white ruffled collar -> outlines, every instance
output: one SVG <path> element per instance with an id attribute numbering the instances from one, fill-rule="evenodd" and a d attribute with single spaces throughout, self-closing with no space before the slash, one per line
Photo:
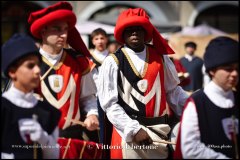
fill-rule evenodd
<path id="1" fill-rule="evenodd" d="M 59 62 L 63 54 L 63 49 L 61 50 L 59 54 L 54 55 L 50 54 L 42 49 L 41 47 L 39 51 L 40 53 L 43 57 L 44 57 L 53 65 L 54 65 L 58 62 Z"/>
<path id="2" fill-rule="evenodd" d="M 107 57 L 109 53 L 107 49 L 105 49 L 105 50 L 101 52 L 95 49 L 93 52 L 95 57 L 101 61 L 102 61 Z"/>
<path id="3" fill-rule="evenodd" d="M 212 81 L 208 83 L 204 89 L 204 92 L 213 103 L 218 106 L 222 108 L 232 108 L 234 105 L 234 95 L 232 91 L 231 90 L 226 92 L 222 88 Z"/>
<path id="4" fill-rule="evenodd" d="M 26 94 L 18 89 L 12 85 L 7 91 L 2 94 L 2 98 L 3 97 L 7 99 L 11 102 L 17 106 L 24 108 L 30 108 L 34 107 L 37 103 L 38 101 L 34 95 L 33 96 L 33 91 L 30 92 Z"/>

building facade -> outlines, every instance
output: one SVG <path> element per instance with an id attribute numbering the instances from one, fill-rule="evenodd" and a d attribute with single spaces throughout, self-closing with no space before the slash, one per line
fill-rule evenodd
<path id="1" fill-rule="evenodd" d="M 90 20 L 114 26 L 120 12 L 125 9 L 130 7 L 134 8 L 139 7 L 144 8 L 148 12 L 151 21 L 161 33 L 171 33 L 179 31 L 186 26 L 195 26 L 202 23 L 206 23 L 213 27 L 221 30 L 227 33 L 238 33 L 238 9 L 239 1 L 68 1 L 73 5 L 73 9 L 77 16 L 77 19 L 79 23 Z M 27 23 L 27 18 L 30 12 L 43 8 L 58 2 L 60 1 L 1 1 L 2 5 L 1 29 L 2 37 L 2 44 L 13 34 L 16 32 L 29 32 L 29 27 Z"/>

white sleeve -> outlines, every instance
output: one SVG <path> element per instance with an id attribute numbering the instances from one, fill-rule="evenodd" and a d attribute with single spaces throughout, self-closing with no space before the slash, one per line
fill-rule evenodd
<path id="1" fill-rule="evenodd" d="M 51 135 L 48 135 L 48 143 L 44 145 L 43 145 L 42 149 L 43 153 L 43 159 L 59 159 L 60 152 L 59 148 L 60 150 L 59 143 L 58 145 L 57 140 L 59 136 L 59 130 L 57 126 Z M 46 131 L 45 134 L 47 134 Z"/>
<path id="2" fill-rule="evenodd" d="M 118 67 L 112 56 L 108 56 L 104 61 L 101 67 L 100 73 L 98 79 L 99 86 L 98 87 L 98 94 L 100 103 L 102 108 L 106 113 L 109 120 L 114 126 L 122 138 L 127 142 L 128 142 L 132 141 L 133 137 L 140 129 L 140 125 L 137 120 L 132 120 L 126 113 L 121 106 L 117 103 L 118 101 L 117 77 L 118 73 Z"/>
<path id="3" fill-rule="evenodd" d="M 96 87 L 93 80 L 92 73 L 93 72 L 90 72 L 85 75 L 82 76 L 81 83 L 81 90 L 79 102 L 80 106 L 82 107 L 84 111 L 87 115 L 87 116 L 92 114 L 97 115 L 98 115 L 97 103 L 96 94 L 97 92 Z"/>
<path id="4" fill-rule="evenodd" d="M 13 153 L 9 153 L 1 152 L 1 159 L 15 159 L 15 157 Z"/>
<path id="5" fill-rule="evenodd" d="M 167 55 L 162 56 L 164 57 L 164 86 L 165 88 L 167 101 L 169 105 L 173 110 L 178 117 L 180 117 L 182 113 L 183 107 L 188 97 L 189 97 L 185 91 L 179 86 L 178 85 L 180 82 L 179 77 L 178 79 L 177 72 L 175 66 L 171 60 Z"/>
<path id="6" fill-rule="evenodd" d="M 91 72 L 92 72 L 92 76 L 96 87 L 97 88 L 98 84 L 97 86 L 98 82 L 98 73 L 99 75 L 98 69 L 101 67 L 98 68 L 94 67 Z"/>
<path id="7" fill-rule="evenodd" d="M 196 108 L 194 102 L 190 101 L 187 105 L 183 113 L 183 115 L 181 125 L 181 146 L 182 154 L 184 159 L 224 159 L 229 158 L 222 154 L 223 153 L 216 152 L 212 149 L 207 147 L 204 143 L 201 142 L 200 138 L 200 134 L 198 122 L 198 116 L 196 110 Z"/>

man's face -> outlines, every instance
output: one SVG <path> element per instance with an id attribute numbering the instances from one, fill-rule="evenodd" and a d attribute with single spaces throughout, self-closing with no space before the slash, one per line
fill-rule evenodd
<path id="1" fill-rule="evenodd" d="M 194 55 L 194 53 L 196 49 L 193 47 L 188 47 L 190 46 L 186 47 L 186 50 L 187 54 L 192 55 Z"/>
<path id="2" fill-rule="evenodd" d="M 53 48 L 57 48 L 62 49 L 65 45 L 67 41 L 68 31 L 68 26 L 67 22 L 61 21 L 57 21 L 59 22 L 54 22 L 47 26 L 42 30 L 42 35 L 43 43 L 45 43 L 53 47 Z"/>
<path id="3" fill-rule="evenodd" d="M 212 71 L 210 71 L 210 73 L 212 76 L 212 80 L 222 88 L 226 91 L 228 91 L 230 90 L 237 85 L 239 79 L 238 70 L 239 72 L 239 67 L 238 63 L 234 63 L 232 64 L 218 67 Z"/>
<path id="4" fill-rule="evenodd" d="M 139 26 L 131 26 L 133 27 L 128 27 L 124 30 L 123 35 L 123 37 L 127 46 L 137 52 L 139 52 L 143 50 L 144 48 L 144 41 L 145 31 L 143 27 Z"/>
<path id="5" fill-rule="evenodd" d="M 95 36 L 94 36 L 92 40 L 92 42 L 96 49 L 101 52 L 105 50 L 107 46 L 106 46 L 108 41 L 107 37 L 105 35 L 99 34 Z"/>

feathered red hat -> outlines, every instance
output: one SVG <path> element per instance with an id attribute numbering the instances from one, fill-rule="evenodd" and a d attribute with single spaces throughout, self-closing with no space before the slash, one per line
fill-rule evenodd
<path id="1" fill-rule="evenodd" d="M 153 40 L 153 45 L 157 50 L 160 54 L 174 54 L 174 52 L 167 43 L 165 39 L 161 36 L 157 30 L 152 24 L 149 20 L 149 17 L 144 9 L 140 8 L 134 8 L 136 9 L 129 8 L 121 13 L 118 18 L 117 21 L 114 32 L 114 36 L 117 41 L 123 44 L 125 43 L 124 39 L 123 38 L 123 34 L 124 30 L 128 27 L 135 26 L 141 26 L 145 29 L 146 33 L 145 37 L 145 41 L 149 42 L 147 41 Z"/>
<path id="2" fill-rule="evenodd" d="M 67 22 L 69 26 L 70 29 L 74 27 L 76 23 L 76 17 L 74 13 L 72 11 L 72 7 L 70 3 L 68 2 L 58 2 L 58 3 L 38 11 L 32 12 L 29 17 L 28 20 L 29 25 L 30 23 L 30 30 L 33 36 L 39 39 L 41 39 L 40 30 L 44 27 L 55 21 L 59 21 L 62 20 Z"/>

